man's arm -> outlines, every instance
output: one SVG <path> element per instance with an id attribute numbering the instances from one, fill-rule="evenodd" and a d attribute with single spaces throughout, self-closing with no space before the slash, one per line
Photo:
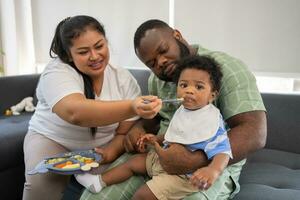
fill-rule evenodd
<path id="1" fill-rule="evenodd" d="M 228 133 L 229 139 L 231 146 L 233 155 L 233 159 L 231 160 L 229 164 L 235 163 L 247 157 L 251 153 L 255 151 L 264 147 L 266 142 L 267 131 L 266 114 L 264 111 L 252 111 L 236 115 L 228 119 L 227 123 L 231 129 Z"/>
<path id="2" fill-rule="evenodd" d="M 228 134 L 231 145 L 234 160 L 230 160 L 230 164 L 235 163 L 247 157 L 248 154 L 257 150 L 264 147 L 266 140 L 267 131 L 266 120 L 266 115 L 264 111 L 252 111 L 250 112 L 242 113 L 234 116 L 228 119 L 227 122 L 230 128 Z M 162 166 L 168 173 L 173 174 L 181 174 L 190 172 L 195 170 L 201 167 L 208 165 L 208 161 L 206 155 L 201 151 L 191 152 L 181 145 L 177 144 L 173 144 L 170 148 L 162 152 L 160 156 L 160 162 Z"/>
<path id="3" fill-rule="evenodd" d="M 250 112 L 242 113 L 234 116 L 228 119 L 227 122 L 230 128 L 228 135 L 230 140 L 233 156 L 234 159 L 230 161 L 230 165 L 245 158 L 250 153 L 263 147 L 264 147 L 266 140 L 266 115 L 264 111 L 252 111 Z M 201 151 L 191 152 L 183 146 L 179 144 L 172 144 L 169 148 L 160 153 L 160 162 L 163 168 L 170 174 L 183 174 L 188 173 L 194 171 L 199 168 L 208 165 L 209 163 L 205 154 Z M 129 133 L 126 137 L 133 138 L 135 137 L 130 136 L 134 131 L 136 136 L 137 133 L 143 130 L 141 123 L 138 132 L 136 128 L 130 135 Z M 131 144 L 135 144 L 134 140 L 132 140 Z"/>

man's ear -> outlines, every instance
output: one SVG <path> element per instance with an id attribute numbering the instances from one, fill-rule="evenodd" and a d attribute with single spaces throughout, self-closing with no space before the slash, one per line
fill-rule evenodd
<path id="1" fill-rule="evenodd" d="M 183 39 L 181 34 L 179 30 L 175 29 L 174 28 L 173 35 L 175 38 L 176 39 L 180 41 Z"/>

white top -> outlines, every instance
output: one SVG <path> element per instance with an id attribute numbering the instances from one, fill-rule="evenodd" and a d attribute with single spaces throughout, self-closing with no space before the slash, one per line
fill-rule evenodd
<path id="1" fill-rule="evenodd" d="M 213 104 L 209 104 L 204 107 L 200 109 L 196 110 L 191 110 L 185 109 L 182 105 L 178 108 L 173 117 L 168 128 L 164 139 L 168 142 L 178 143 L 183 144 L 192 144 L 202 142 L 211 138 L 216 134 L 219 128 L 220 122 L 220 114 L 219 110 Z"/>
<path id="2" fill-rule="evenodd" d="M 111 141 L 119 124 L 117 123 L 106 126 L 98 127 L 94 138 L 90 132 L 90 129 L 86 127 L 81 127 L 68 123 L 52 112 L 52 109 L 55 104 L 64 97 L 73 93 L 79 93 L 84 94 L 84 84 L 82 76 L 74 69 L 72 67 L 58 59 L 53 59 L 46 67 L 42 74 L 36 91 L 38 100 L 39 100 L 34 114 L 29 123 L 29 131 L 38 132 L 59 143 L 72 151 L 75 150 L 83 150 L 106 145 L 110 141 Z M 108 64 L 104 72 L 104 77 L 102 90 L 100 96 L 96 96 L 95 99 L 104 100 L 118 100 L 133 99 L 141 95 L 141 91 L 135 78 L 125 69 Z M 137 120 L 139 117 L 135 117 L 128 120 Z"/>

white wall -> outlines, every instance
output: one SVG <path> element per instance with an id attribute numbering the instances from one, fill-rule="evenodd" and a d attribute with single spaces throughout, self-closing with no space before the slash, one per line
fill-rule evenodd
<path id="1" fill-rule="evenodd" d="M 36 59 L 38 63 L 46 63 L 49 59 L 49 50 L 51 41 L 57 24 L 63 19 L 69 16 L 80 15 L 84 14 L 93 16 L 103 23 L 105 28 L 110 45 L 112 63 L 123 66 L 136 67 L 142 67 L 144 66 L 137 58 L 134 53 L 133 44 L 133 36 L 136 29 L 141 23 L 151 18 L 157 18 L 168 21 L 168 0 L 132 0 L 128 1 L 120 0 L 50 0 L 32 0 L 32 7 L 34 38 L 36 53 Z"/>
<path id="2" fill-rule="evenodd" d="M 174 0 L 175 4 L 174 16 L 175 28 L 178 28 L 189 43 L 199 43 L 208 49 L 224 51 L 244 61 L 254 73 L 266 72 L 266 74 L 279 74 L 279 76 L 293 76 L 300 77 L 300 0 L 294 0 L 187 0 Z M 32 11 L 35 49 L 37 63 L 46 63 L 49 59 L 48 52 L 57 22 L 66 17 L 81 14 L 91 15 L 98 19 L 105 25 L 107 36 L 111 46 L 112 62 L 119 65 L 133 67 L 145 67 L 135 56 L 133 48 L 133 35 L 138 25 L 149 18 L 158 18 L 168 22 L 169 16 L 168 0 L 56 0 L 32 0 Z"/>
<path id="3" fill-rule="evenodd" d="M 175 0 L 175 25 L 183 34 L 189 42 L 195 43 L 199 43 L 205 47 L 210 49 L 224 51 L 243 60 L 253 72 L 284 73 L 300 73 L 300 0 L 197 0 Z"/>

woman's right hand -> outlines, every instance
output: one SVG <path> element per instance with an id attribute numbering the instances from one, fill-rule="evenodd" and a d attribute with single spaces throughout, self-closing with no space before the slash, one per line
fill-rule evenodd
<path id="1" fill-rule="evenodd" d="M 162 101 L 156 96 L 140 96 L 142 97 L 138 97 L 133 101 L 132 105 L 134 110 L 136 114 L 143 118 L 147 119 L 151 119 L 155 117 L 158 113 L 160 110 L 162 106 Z"/>

